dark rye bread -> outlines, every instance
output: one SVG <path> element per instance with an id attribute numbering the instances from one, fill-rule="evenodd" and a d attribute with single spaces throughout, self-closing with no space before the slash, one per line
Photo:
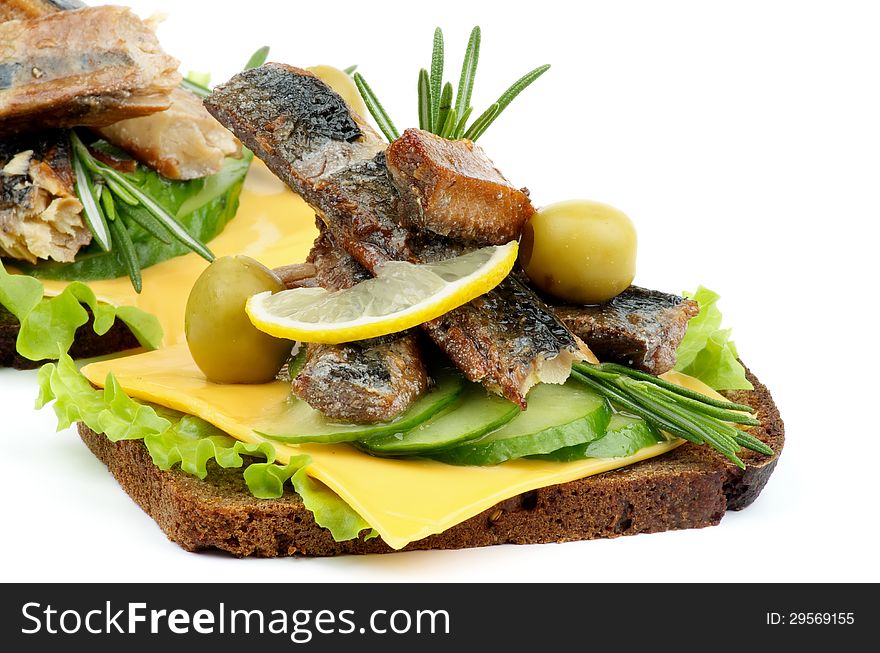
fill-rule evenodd
<path id="1" fill-rule="evenodd" d="M 91 311 L 84 306 L 89 316 L 88 322 L 77 329 L 69 353 L 73 359 L 89 358 L 136 348 L 140 346 L 137 340 L 125 324 L 118 320 L 113 325 L 109 331 L 102 336 L 98 336 L 94 331 Z M 49 361 L 32 361 L 21 356 L 16 351 L 16 341 L 19 331 L 19 323 L 16 317 L 0 305 L 0 367 L 10 367 L 18 369 L 34 369 Z"/>
<path id="2" fill-rule="evenodd" d="M 412 543 L 404 550 L 465 548 L 508 543 L 522 544 L 573 541 L 717 525 L 726 511 L 743 509 L 756 499 L 775 468 L 784 443 L 784 424 L 767 388 L 749 373 L 755 390 L 729 393 L 732 399 L 753 405 L 763 423 L 751 432 L 775 449 L 772 458 L 746 450 L 740 455 L 748 468 L 739 470 L 709 448 L 686 444 L 669 453 L 625 468 L 555 486 L 533 490 L 507 500 L 439 534 Z M 104 462 L 123 488 L 155 520 L 170 539 L 189 551 L 219 549 L 237 556 L 321 556 L 392 552 L 381 540 L 335 542 L 327 530 L 318 527 L 288 483 L 284 496 L 275 500 L 254 499 L 245 486 L 241 470 L 223 470 L 213 465 L 205 482 L 178 469 L 163 472 L 154 465 L 141 441 L 123 441 L 115 444 L 79 424 L 80 435 L 95 455 Z"/>

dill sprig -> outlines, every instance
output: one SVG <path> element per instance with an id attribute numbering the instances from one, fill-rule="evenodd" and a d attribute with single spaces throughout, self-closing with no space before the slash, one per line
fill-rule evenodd
<path id="1" fill-rule="evenodd" d="M 424 68 L 419 71 L 418 86 L 418 124 L 421 129 L 452 140 L 466 138 L 475 142 L 518 95 L 549 69 L 550 65 L 542 65 L 527 73 L 517 80 L 468 127 L 467 123 L 474 111 L 471 101 L 480 53 L 481 35 L 480 27 L 476 25 L 471 32 L 462 65 L 457 94 L 450 82 L 443 82 L 444 66 L 444 40 L 441 28 L 435 28 L 430 70 Z M 399 137 L 399 133 L 376 95 L 360 73 L 355 73 L 354 79 L 367 107 L 380 129 L 390 141 Z"/>
<path id="2" fill-rule="evenodd" d="M 767 455 L 773 455 L 772 449 L 748 432 L 735 428 L 732 424 L 753 426 L 761 423 L 751 415 L 752 408 L 748 405 L 714 399 L 668 382 L 646 373 L 619 365 L 606 363 L 596 365 L 581 363 L 573 366 L 572 377 L 590 387 L 620 409 L 640 417 L 660 430 L 697 444 L 708 444 L 742 469 L 746 467 L 737 455 L 743 447 Z"/>

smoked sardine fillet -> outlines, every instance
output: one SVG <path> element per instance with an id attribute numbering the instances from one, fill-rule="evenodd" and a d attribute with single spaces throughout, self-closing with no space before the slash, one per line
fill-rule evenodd
<path id="1" fill-rule="evenodd" d="M 91 242 L 91 232 L 83 221 L 81 213 L 83 208 L 74 191 L 74 177 L 68 136 L 61 130 L 52 130 L 36 134 L 25 134 L 12 138 L 0 139 L 0 255 L 35 263 L 40 259 L 50 259 L 70 263 L 80 248 Z"/>
<path id="2" fill-rule="evenodd" d="M 123 120 L 96 130 L 98 134 L 169 179 L 176 180 L 186 180 L 205 177 L 220 172 L 227 156 L 239 157 L 241 153 L 240 144 L 235 137 L 206 111 L 200 98 L 184 88 L 175 88 L 170 94 L 171 104 L 167 109 L 145 116 Z"/>
<path id="3" fill-rule="evenodd" d="M 121 120 L 161 111 L 169 106 L 171 93 L 181 81 L 177 60 L 164 53 L 152 29 L 126 7 L 100 6 L 58 12 L 34 19 L 6 21 L 0 25 L 0 137 L 27 130 L 33 131 L 49 128 L 79 126 L 105 126 Z"/>
<path id="4" fill-rule="evenodd" d="M 408 332 L 339 345 L 307 344 L 306 363 L 292 382 L 293 393 L 330 418 L 352 422 L 375 422 L 390 421 L 406 410 L 429 386 L 429 375 L 420 351 L 418 331 Z M 307 260 L 316 268 L 315 284 L 332 291 L 348 288 L 372 276 L 356 261 L 334 243 L 331 235 L 319 224 L 320 233 Z"/>
<path id="5" fill-rule="evenodd" d="M 169 179 L 186 180 L 210 176 L 220 171 L 227 156 L 240 157 L 241 150 L 239 142 L 205 110 L 200 99 L 188 90 L 178 87 L 171 91 L 169 108 L 148 115 L 126 119 L 95 130 L 104 138 Z M 76 0 L 0 0 L 0 21 L 27 18 L 36 18 L 60 11 L 80 8 L 86 6 Z"/>
<path id="6" fill-rule="evenodd" d="M 605 304 L 594 306 L 556 306 L 555 311 L 572 332 L 582 339 L 601 360 L 631 366 L 656 375 L 661 374 L 673 368 L 676 361 L 676 351 L 685 333 L 688 321 L 699 313 L 699 307 L 695 301 L 675 295 L 635 286 L 631 286 Z"/>
<path id="7" fill-rule="evenodd" d="M 337 243 L 374 275 L 383 262 L 398 260 L 418 262 L 442 260 L 463 251 L 451 242 L 428 232 L 413 232 L 402 227 L 399 212 L 404 210 L 384 164 L 387 144 L 324 83 L 308 71 L 281 64 L 270 64 L 238 74 L 204 101 L 208 110 L 317 211 Z M 561 383 L 569 376 L 572 362 L 588 357 L 589 351 L 527 286 L 511 276 L 491 292 L 425 325 L 428 334 L 470 380 L 475 381 L 525 408 L 527 391 L 539 381 Z"/>
<path id="8" fill-rule="evenodd" d="M 452 141 L 423 130 L 410 128 L 404 131 L 400 138 L 389 145 L 386 154 L 386 162 L 393 182 L 406 206 L 405 215 L 415 229 L 424 230 L 477 246 L 500 245 L 518 239 L 524 224 L 535 212 L 526 189 L 517 189 L 508 182 L 480 147 L 466 139 Z"/>

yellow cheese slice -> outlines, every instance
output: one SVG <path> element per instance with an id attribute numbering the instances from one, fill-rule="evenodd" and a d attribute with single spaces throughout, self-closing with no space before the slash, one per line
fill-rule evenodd
<path id="1" fill-rule="evenodd" d="M 520 459 L 491 467 L 459 467 L 426 460 L 398 460 L 373 457 L 346 445 L 287 445 L 274 442 L 280 462 L 285 462 L 293 455 L 307 453 L 314 459 L 307 472 L 330 487 L 370 524 L 391 547 L 398 549 L 411 542 L 445 530 L 508 498 L 533 489 L 566 482 L 624 466 L 664 453 L 680 445 L 684 441 L 674 440 L 642 449 L 635 456 L 613 459 L 596 459 L 564 463 Z M 246 443 L 266 441 L 251 428 L 276 412 L 279 405 L 288 397 L 289 386 L 281 382 L 258 385 L 223 385 L 209 382 L 193 363 L 185 344 L 129 357 L 90 364 L 81 370 L 94 385 L 103 386 L 108 373 L 112 373 L 129 395 L 198 416 Z M 709 395 L 720 396 L 699 381 L 678 373 L 670 373 L 667 379 Z"/>
<path id="2" fill-rule="evenodd" d="M 208 244 L 215 256 L 246 254 L 271 268 L 304 260 L 317 234 L 314 223 L 314 210 L 273 176 L 261 161 L 255 159 L 249 170 L 236 215 L 219 235 Z M 156 316 L 164 330 L 164 345 L 184 342 L 184 311 L 189 292 L 197 278 L 209 263 L 192 252 L 160 263 L 143 270 L 143 291 L 139 294 L 135 292 L 128 277 L 87 282 L 99 300 L 115 306 L 135 306 Z M 67 281 L 42 280 L 46 295 L 53 296 L 63 292 Z"/>

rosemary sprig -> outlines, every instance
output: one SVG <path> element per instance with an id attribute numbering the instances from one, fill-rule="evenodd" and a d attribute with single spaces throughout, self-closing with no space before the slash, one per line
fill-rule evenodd
<path id="1" fill-rule="evenodd" d="M 643 371 L 612 363 L 603 363 L 597 366 L 599 370 L 630 376 L 637 379 L 648 381 L 659 387 L 661 387 L 685 397 L 689 397 L 709 405 L 732 411 L 752 411 L 749 405 L 714 399 L 702 394 L 672 383 Z"/>
<path id="2" fill-rule="evenodd" d="M 77 195 L 83 207 L 83 217 L 95 240 L 103 251 L 110 251 L 112 247 L 112 242 L 106 218 L 100 207 L 94 183 L 74 146 L 75 155 L 71 158 L 75 177 L 75 186 Z M 71 131 L 71 138 L 78 140 L 75 133 Z"/>
<path id="3" fill-rule="evenodd" d="M 115 181 L 111 179 L 104 179 L 106 184 L 117 198 L 123 201 L 123 203 L 133 206 L 137 206 L 139 203 L 137 199 Z"/>
<path id="4" fill-rule="evenodd" d="M 753 409 L 749 405 L 717 400 L 673 384 L 648 374 L 618 365 L 604 363 L 596 365 L 581 362 L 573 367 L 572 377 L 592 388 L 622 410 L 635 414 L 659 429 L 697 444 L 708 444 L 742 469 L 746 467 L 737 455 L 743 447 L 771 456 L 772 449 L 752 435 L 734 427 L 730 424 L 759 425 L 759 421 L 743 411 L 750 413 Z"/>
<path id="5" fill-rule="evenodd" d="M 455 106 L 455 111 L 458 116 L 463 116 L 470 104 L 479 56 L 481 39 L 481 31 L 479 26 L 475 26 L 470 35 L 463 62 Z"/>
<path id="6" fill-rule="evenodd" d="M 471 101 L 480 53 L 481 35 L 480 26 L 475 26 L 470 35 L 461 70 L 457 95 L 451 83 L 443 81 L 444 65 L 444 39 L 442 31 L 439 27 L 435 29 L 430 70 L 422 69 L 419 74 L 418 95 L 418 123 L 420 128 L 446 138 L 476 141 L 518 95 L 549 69 L 549 65 L 540 66 L 524 75 L 515 82 L 468 127 L 467 123 L 473 113 Z M 399 138 L 399 133 L 373 91 L 359 74 L 355 73 L 355 81 L 368 109 L 389 141 Z"/>
<path id="7" fill-rule="evenodd" d="M 483 133 L 497 116 L 500 111 L 500 105 L 496 102 L 491 105 L 485 112 L 474 121 L 464 134 L 464 138 L 474 141 Z"/>
<path id="8" fill-rule="evenodd" d="M 171 240 L 170 235 L 167 229 L 149 213 L 137 211 L 132 211 L 127 214 L 129 219 L 133 222 L 137 224 L 148 233 L 164 244 L 171 244 Z"/>
<path id="9" fill-rule="evenodd" d="M 418 112 L 420 129 L 431 131 L 432 127 L 432 110 L 431 112 L 432 102 L 431 91 L 429 79 L 429 72 L 425 69 L 421 69 L 419 74 L 418 87 L 418 100 L 419 108 Z"/>
<path id="10" fill-rule="evenodd" d="M 475 130 L 470 140 L 476 140 L 494 121 L 498 116 L 513 100 L 517 96 L 550 68 L 549 64 L 545 64 L 531 71 L 512 84 L 499 98 L 493 106 L 497 105 L 498 107 L 493 116 L 484 121 L 479 130 Z M 484 116 L 480 116 L 475 123 L 479 122 Z"/>
<path id="11" fill-rule="evenodd" d="M 452 109 L 453 93 L 453 88 L 451 83 L 447 82 L 442 88 L 439 105 L 437 119 L 433 124 L 432 132 L 438 135 L 442 134 L 448 117 Z"/>
<path id="12" fill-rule="evenodd" d="M 249 70 L 263 65 L 266 61 L 270 50 L 269 46 L 263 46 L 253 53 L 245 65 L 243 70 Z"/>
<path id="13" fill-rule="evenodd" d="M 457 124 L 453 133 L 452 138 L 456 140 L 461 139 L 465 131 L 466 124 L 471 115 L 473 111 L 473 107 L 471 106 L 466 109 L 464 113 L 460 118 Z"/>
<path id="14" fill-rule="evenodd" d="M 161 225 L 167 229 L 171 236 L 208 261 L 213 261 L 215 257 L 205 244 L 189 234 L 181 224 L 156 201 L 146 193 L 125 178 L 122 174 L 110 167 L 99 164 L 94 171 L 106 178 L 112 179 L 135 197 L 138 201 Z"/>
<path id="15" fill-rule="evenodd" d="M 455 128 L 457 125 L 457 117 L 454 109 L 451 109 L 446 112 L 442 127 L 438 133 L 442 137 L 451 139 L 454 134 Z"/>
<path id="16" fill-rule="evenodd" d="M 441 97 L 443 90 L 444 54 L 444 42 L 442 30 L 437 26 L 434 33 L 431 68 L 429 78 L 430 82 L 431 100 L 431 125 L 430 130 L 433 131 L 437 129 L 440 111 Z M 450 104 L 452 90 L 450 85 Z"/>
<path id="17" fill-rule="evenodd" d="M 112 194 L 111 192 L 101 192 L 100 201 L 104 214 L 108 220 L 108 227 L 111 222 L 116 220 L 118 216 Z"/>
<path id="18" fill-rule="evenodd" d="M 399 138 L 399 133 L 390 118 L 366 81 L 360 73 L 355 72 L 353 78 L 358 89 L 364 100 L 366 106 L 375 120 L 380 129 L 389 141 Z"/>
<path id="19" fill-rule="evenodd" d="M 126 226 L 123 222 L 122 218 L 117 218 L 109 222 L 110 229 L 113 236 L 114 243 L 117 245 L 123 262 L 126 268 L 133 286 L 136 292 L 140 293 L 142 289 L 142 283 L 141 266 L 128 230 Z M 103 193 L 109 197 L 111 193 Z"/>
<path id="20" fill-rule="evenodd" d="M 164 243 L 170 243 L 169 236 L 177 240 L 207 260 L 212 262 L 215 258 L 206 245 L 189 234 L 180 223 L 155 200 L 124 175 L 93 157 L 75 131 L 70 130 L 70 138 L 77 193 L 84 207 L 83 215 L 96 241 L 104 251 L 111 251 L 114 245 L 118 246 L 121 259 L 125 265 L 134 288 L 140 293 L 142 285 L 140 266 L 127 227 L 119 216 L 116 207 L 116 199 L 132 206 L 141 206 L 147 214 L 140 214 L 136 211 L 129 212 L 133 221 Z"/>

